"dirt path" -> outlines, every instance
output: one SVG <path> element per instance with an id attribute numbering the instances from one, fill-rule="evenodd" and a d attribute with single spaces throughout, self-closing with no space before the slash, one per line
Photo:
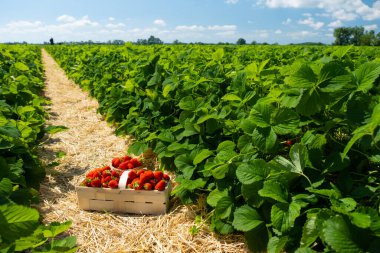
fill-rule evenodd
<path id="1" fill-rule="evenodd" d="M 192 236 L 188 231 L 194 224 L 194 218 L 200 210 L 199 207 L 186 207 L 175 205 L 169 214 L 160 216 L 140 216 L 136 215 L 89 212 L 78 209 L 77 204 L 77 199 L 74 186 L 78 184 L 87 170 L 109 164 L 110 160 L 113 156 L 122 155 L 126 148 L 128 143 L 127 139 L 116 137 L 113 128 L 108 125 L 96 111 L 98 104 L 66 77 L 63 71 L 45 50 L 42 50 L 42 58 L 45 70 L 46 82 L 45 95 L 52 103 L 45 108 L 49 114 L 48 125 L 64 125 L 70 129 L 56 134 L 41 147 L 40 156 L 44 164 L 49 164 L 56 160 L 60 164 L 47 170 L 47 177 L 40 189 L 41 201 L 40 210 L 46 222 L 72 220 L 73 224 L 70 233 L 78 237 L 79 252 L 231 252 L 247 252 L 242 236 L 219 237 L 208 231 L 207 227 L 202 227 L 198 233 Z M 62 158 L 56 158 L 56 153 L 63 151 L 66 155 Z"/>

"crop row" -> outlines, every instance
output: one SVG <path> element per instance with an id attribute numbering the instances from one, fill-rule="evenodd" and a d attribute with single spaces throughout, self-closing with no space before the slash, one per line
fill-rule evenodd
<path id="1" fill-rule="evenodd" d="M 240 231 L 244 232 L 251 250 L 275 252 L 287 251 L 310 252 L 328 249 L 339 252 L 375 252 L 380 242 L 380 218 L 379 214 L 380 192 L 379 168 L 380 160 L 380 96 L 379 83 L 380 67 L 379 50 L 375 48 L 343 47 L 241 46 L 203 46 L 193 45 L 171 46 L 136 46 L 128 44 L 120 47 L 106 46 L 56 46 L 47 48 L 72 79 L 100 102 L 99 112 L 116 125 L 118 134 L 132 134 L 136 140 L 128 152 L 140 154 L 150 147 L 157 153 L 162 166 L 175 171 L 179 185 L 172 192 L 186 204 L 206 198 L 210 213 L 205 217 L 215 231 L 224 234 Z"/>
<path id="2" fill-rule="evenodd" d="M 76 241 L 75 237 L 68 237 L 64 239 L 54 241 L 54 237 L 70 228 L 70 222 L 60 224 L 56 222 L 48 225 L 41 224 L 39 212 L 30 206 L 38 203 L 38 192 L 40 184 L 45 176 L 45 171 L 36 154 L 36 148 L 45 132 L 44 126 L 46 114 L 42 106 L 47 102 L 41 95 L 44 86 L 40 48 L 36 46 L 10 46 L 0 45 L 0 228 L 0 252 L 7 252 L 22 251 L 33 248 L 34 252 L 59 249 L 63 252 L 68 252 L 75 249 Z"/>

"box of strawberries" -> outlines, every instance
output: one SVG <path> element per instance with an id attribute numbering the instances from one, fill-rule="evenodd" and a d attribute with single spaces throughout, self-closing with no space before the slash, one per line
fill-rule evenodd
<path id="1" fill-rule="evenodd" d="M 92 210 L 142 214 L 164 214 L 168 211 L 171 186 L 170 176 L 162 171 L 158 170 L 154 171 L 145 168 L 138 158 L 133 158 L 128 156 L 112 158 L 112 166 L 105 166 L 91 170 L 86 174 L 85 178 L 76 189 L 79 207 L 84 210 Z"/>

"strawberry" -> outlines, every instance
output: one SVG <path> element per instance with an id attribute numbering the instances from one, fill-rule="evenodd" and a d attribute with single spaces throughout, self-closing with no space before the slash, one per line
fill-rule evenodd
<path id="1" fill-rule="evenodd" d="M 108 184 L 110 183 L 106 182 L 103 182 L 101 187 L 104 188 L 108 188 L 109 187 Z"/>
<path id="2" fill-rule="evenodd" d="M 100 169 L 101 172 L 108 170 L 111 170 L 110 166 L 106 165 L 108 166 L 105 166 L 101 168 Z"/>
<path id="3" fill-rule="evenodd" d="M 132 158 L 129 156 L 127 155 L 123 157 L 122 160 L 123 162 L 130 161 Z"/>
<path id="4" fill-rule="evenodd" d="M 157 185 L 156 184 L 156 183 L 155 179 L 151 179 L 150 181 L 149 179 L 149 183 L 153 186 Z"/>
<path id="5" fill-rule="evenodd" d="M 120 176 L 119 172 L 112 170 L 111 172 L 111 176 L 114 177 L 120 177 Z"/>
<path id="6" fill-rule="evenodd" d="M 101 180 L 102 185 L 104 182 L 108 182 L 111 181 L 112 177 L 111 179 L 111 176 L 105 176 L 107 177 L 103 177 Z"/>
<path id="7" fill-rule="evenodd" d="M 164 191 L 166 186 L 166 182 L 163 180 L 159 181 L 155 186 L 155 190 L 162 191 Z"/>
<path id="8" fill-rule="evenodd" d="M 131 184 L 132 184 L 133 189 L 137 190 L 141 190 L 143 186 L 144 185 L 140 183 L 139 179 L 136 178 Z"/>
<path id="9" fill-rule="evenodd" d="M 144 172 L 140 175 L 140 182 L 145 183 L 149 181 L 149 180 L 154 178 L 154 175 L 152 171 L 150 170 L 148 170 Z"/>
<path id="10" fill-rule="evenodd" d="M 94 187 L 100 187 L 101 185 L 101 180 L 97 177 L 95 177 L 91 182 L 91 186 Z"/>
<path id="11" fill-rule="evenodd" d="M 144 171 L 145 173 L 145 169 L 140 169 L 138 170 L 137 171 L 137 176 L 140 176 Z"/>
<path id="12" fill-rule="evenodd" d="M 291 140 L 287 140 L 286 143 L 286 145 L 291 146 L 293 145 L 293 141 Z"/>
<path id="13" fill-rule="evenodd" d="M 163 179 L 167 181 L 170 181 L 170 176 L 167 174 L 163 174 Z"/>
<path id="14" fill-rule="evenodd" d="M 133 167 L 137 167 L 141 166 L 141 162 L 136 158 L 131 159 L 130 162 L 135 166 Z"/>
<path id="15" fill-rule="evenodd" d="M 110 189 L 111 188 L 113 189 L 118 188 L 118 182 L 115 180 L 111 180 L 108 185 Z"/>
<path id="16" fill-rule="evenodd" d="M 119 167 L 121 163 L 121 161 L 119 157 L 116 157 L 112 159 L 112 166 L 115 168 L 119 168 Z"/>
<path id="17" fill-rule="evenodd" d="M 120 164 L 118 168 L 122 170 L 124 170 L 128 169 L 128 164 L 127 166 L 128 162 L 124 162 Z"/>
<path id="18" fill-rule="evenodd" d="M 130 170 L 128 176 L 128 181 L 131 177 L 131 180 L 135 179 L 137 176 L 137 171 L 135 169 L 131 169 L 133 170 Z"/>
<path id="19" fill-rule="evenodd" d="M 128 169 L 132 169 L 136 167 L 132 164 L 134 163 L 128 162 L 127 161 L 127 165 Z"/>
<path id="20" fill-rule="evenodd" d="M 163 176 L 163 172 L 161 171 L 154 171 L 154 177 L 157 181 L 158 182 L 162 180 Z"/>
<path id="21" fill-rule="evenodd" d="M 144 187 L 145 190 L 152 190 L 153 188 L 152 184 L 148 183 L 145 183 L 143 187 Z"/>
<path id="22" fill-rule="evenodd" d="M 106 170 L 102 171 L 102 177 L 108 177 L 106 176 L 111 175 L 111 171 L 109 170 Z"/>

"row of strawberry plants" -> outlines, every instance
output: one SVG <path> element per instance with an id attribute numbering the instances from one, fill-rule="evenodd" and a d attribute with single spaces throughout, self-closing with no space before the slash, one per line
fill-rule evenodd
<path id="1" fill-rule="evenodd" d="M 68 237 L 62 240 L 53 240 L 56 236 L 70 227 L 70 222 L 60 224 L 56 222 L 46 225 L 41 224 L 39 212 L 31 206 L 38 203 L 38 192 L 39 186 L 45 175 L 44 169 L 41 165 L 36 154 L 36 149 L 38 142 L 44 134 L 45 113 L 42 105 L 47 102 L 41 95 L 43 84 L 43 77 L 40 48 L 36 46 L 10 46 L 0 45 L 0 228 L 0 252 L 9 252 L 29 250 L 38 252 L 51 250 L 55 252 L 66 252 L 75 251 L 76 242 L 75 237 Z"/>
<path id="2" fill-rule="evenodd" d="M 249 247 L 255 252 L 266 249 L 270 252 L 290 251 L 311 252 L 325 249 L 340 252 L 375 252 L 380 242 L 380 219 L 379 214 L 380 192 L 379 168 L 380 160 L 380 129 L 379 80 L 380 70 L 379 49 L 351 47 L 195 46 L 134 46 L 128 44 L 122 47 L 100 46 L 73 46 L 49 47 L 50 51 L 70 77 L 100 102 L 99 111 L 118 127 L 117 132 L 121 134 L 132 134 L 137 139 L 128 151 L 137 154 L 151 146 L 157 154 L 163 167 L 176 171 L 179 184 L 173 191 L 185 203 L 190 203 L 203 195 L 207 195 L 211 228 L 223 234 L 231 233 L 237 230 L 245 233 Z"/>

